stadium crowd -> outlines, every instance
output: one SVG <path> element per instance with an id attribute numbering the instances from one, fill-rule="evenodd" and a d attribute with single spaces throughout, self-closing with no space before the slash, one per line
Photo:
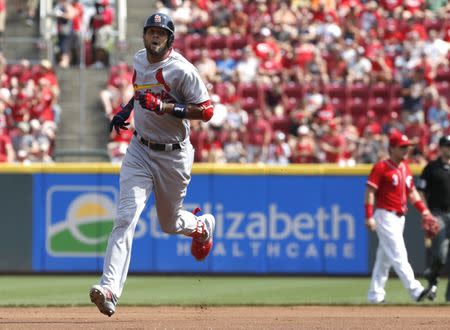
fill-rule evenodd
<path id="1" fill-rule="evenodd" d="M 393 130 L 401 130 L 417 143 L 411 155 L 412 162 L 421 163 L 435 156 L 438 138 L 450 132 L 450 69 L 450 6 L 447 1 L 397 0 L 366 1 L 362 0 L 219 1 L 207 0 L 187 1 L 159 1 L 156 9 L 171 16 L 175 22 L 176 32 L 174 48 L 195 64 L 208 87 L 215 106 L 215 115 L 209 123 L 192 121 L 191 139 L 196 149 L 196 162 L 245 163 L 258 162 L 276 164 L 299 163 L 336 163 L 344 166 L 360 163 L 373 163 L 385 155 L 388 134 Z M 130 83 L 132 74 L 130 67 L 123 63 L 112 67 L 108 85 L 101 95 L 109 119 L 133 93 Z M 120 161 L 131 134 L 115 136 L 113 132 L 109 149 L 113 161 Z"/>
<path id="2" fill-rule="evenodd" d="M 55 138 L 60 111 L 58 103 L 59 87 L 57 78 L 50 61 L 44 60 L 34 65 L 28 60 L 24 59 L 15 64 L 8 64 L 6 59 L 0 52 L 0 162 L 21 163 L 44 162 L 52 162 Z"/>

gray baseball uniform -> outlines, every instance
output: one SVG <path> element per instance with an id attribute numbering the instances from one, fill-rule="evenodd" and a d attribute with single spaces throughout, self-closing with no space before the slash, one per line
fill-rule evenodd
<path id="1" fill-rule="evenodd" d="M 194 156 L 194 150 L 189 140 L 190 127 L 189 120 L 176 118 L 170 115 L 160 115 L 142 108 L 137 100 L 134 103 L 134 116 L 136 133 L 129 146 L 121 168 L 120 177 L 120 199 L 117 211 L 117 218 L 108 243 L 100 285 L 111 290 L 117 297 L 121 295 L 128 271 L 130 260 L 132 242 L 135 228 L 151 192 L 154 191 L 156 208 L 161 229 L 166 233 L 191 235 L 197 228 L 197 218 L 190 212 L 181 209 L 190 179 Z M 134 69 L 133 84 L 136 92 L 149 90 L 164 102 L 187 104 L 199 104 L 209 101 L 208 92 L 195 67 L 173 49 L 164 60 L 153 64 L 149 63 L 146 56 L 146 50 L 142 49 L 134 56 Z M 141 140 L 151 143 L 165 144 L 165 150 L 153 150 Z M 178 144 L 182 147 L 173 150 L 173 144 Z"/>

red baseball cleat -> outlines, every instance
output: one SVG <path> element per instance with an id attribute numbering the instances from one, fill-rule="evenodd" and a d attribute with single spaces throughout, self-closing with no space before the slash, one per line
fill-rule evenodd
<path id="1" fill-rule="evenodd" d="M 208 256 L 213 245 L 213 234 L 215 226 L 215 219 L 213 215 L 209 214 L 205 214 L 197 218 L 198 222 L 197 228 L 196 232 L 191 235 L 192 236 L 191 253 L 197 261 L 202 261 Z M 196 214 L 201 210 L 197 208 L 193 213 Z"/>

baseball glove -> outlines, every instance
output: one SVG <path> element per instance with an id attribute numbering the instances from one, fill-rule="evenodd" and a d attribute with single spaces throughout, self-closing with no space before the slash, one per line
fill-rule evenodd
<path id="1" fill-rule="evenodd" d="M 440 226 L 438 221 L 436 217 L 429 213 L 422 215 L 422 227 L 425 232 L 425 236 L 432 239 L 436 236 L 440 229 Z"/>

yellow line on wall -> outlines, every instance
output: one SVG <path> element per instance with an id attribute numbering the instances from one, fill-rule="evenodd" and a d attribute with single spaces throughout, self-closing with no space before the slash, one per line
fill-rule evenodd
<path id="1" fill-rule="evenodd" d="M 368 175 L 372 166 L 371 164 L 358 165 L 351 167 L 342 167 L 332 164 L 294 164 L 285 166 L 249 164 L 223 164 L 195 163 L 193 169 L 192 174 L 208 174 L 231 175 L 310 175 L 314 176 L 319 175 Z M 109 163 L 63 163 L 43 164 L 35 163 L 27 165 L 0 163 L 0 174 L 8 173 L 15 174 L 41 173 L 98 174 L 118 174 L 121 166 Z M 416 165 L 410 165 L 414 175 L 421 174 L 422 166 Z"/>

